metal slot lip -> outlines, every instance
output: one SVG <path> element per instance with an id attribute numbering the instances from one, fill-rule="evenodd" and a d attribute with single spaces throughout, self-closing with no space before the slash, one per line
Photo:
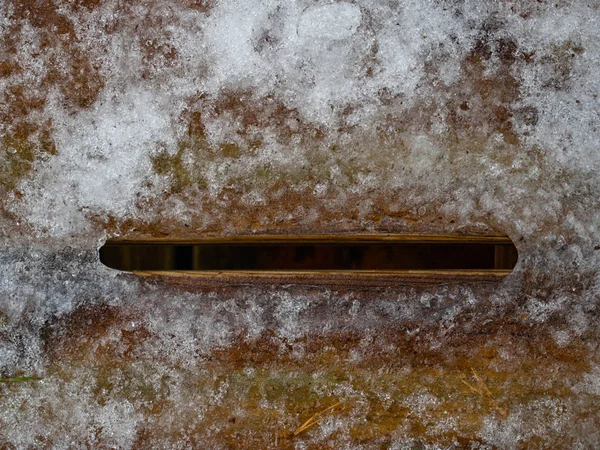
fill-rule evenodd
<path id="1" fill-rule="evenodd" d="M 276 235 L 220 237 L 193 239 L 134 239 L 109 240 L 100 250 L 100 260 L 109 267 L 134 273 L 139 276 L 208 279 L 225 282 L 245 280 L 258 283 L 275 280 L 295 282 L 328 282 L 332 280 L 349 281 L 352 276 L 366 283 L 402 278 L 408 280 L 455 280 L 466 279 L 499 280 L 508 275 L 517 263 L 518 255 L 515 247 L 508 237 L 499 235 L 489 236 L 366 234 L 362 235 L 344 235 L 294 236 Z"/>
<path id="2" fill-rule="evenodd" d="M 182 245 L 228 243 L 271 243 L 282 242 L 286 243 L 335 242 L 358 242 L 362 243 L 375 242 L 405 242 L 428 243 L 442 242 L 457 243 L 513 244 L 509 236 L 498 234 L 480 235 L 424 234 L 372 233 L 350 234 L 340 234 L 298 235 L 272 234 L 266 235 L 259 234 L 255 235 L 208 236 L 193 238 L 158 237 L 154 238 L 119 238 L 109 239 L 106 244 L 134 244 L 138 245 L 171 244 Z"/>

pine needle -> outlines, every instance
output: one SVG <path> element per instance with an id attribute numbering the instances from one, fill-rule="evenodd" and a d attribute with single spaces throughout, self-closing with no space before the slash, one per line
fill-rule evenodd
<path id="1" fill-rule="evenodd" d="M 307 420 L 297 429 L 292 433 L 293 437 L 298 435 L 309 428 L 320 422 L 326 418 L 339 413 L 346 409 L 345 407 L 337 408 L 342 402 L 338 402 L 321 411 L 316 413 Z"/>
<path id="2" fill-rule="evenodd" d="M 473 368 L 471 368 L 471 370 L 479 385 L 485 390 L 486 394 L 490 397 L 492 397 L 492 393 L 491 392 L 487 386 L 479 376 Z"/>
<path id="3" fill-rule="evenodd" d="M 461 382 L 467 386 L 472 391 L 479 394 L 482 398 L 486 398 L 503 417 L 507 416 L 507 411 L 499 406 L 499 405 L 493 397 L 492 393 L 488 387 L 482 379 L 471 366 L 471 370 L 478 384 L 479 388 L 473 386 L 465 380 L 461 378 Z"/>
<path id="4" fill-rule="evenodd" d="M 33 376 L 17 376 L 19 377 L 0 378 L 0 383 L 11 383 L 15 382 L 34 381 L 41 380 L 41 378 Z"/>
<path id="5" fill-rule="evenodd" d="M 464 379 L 460 379 L 460 381 L 464 384 L 473 392 L 482 396 L 482 392 L 478 389 L 469 383 Z"/>

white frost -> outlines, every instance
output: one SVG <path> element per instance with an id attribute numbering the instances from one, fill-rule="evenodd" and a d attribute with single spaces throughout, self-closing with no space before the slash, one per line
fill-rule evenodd
<path id="1" fill-rule="evenodd" d="M 56 106 L 52 112 L 58 127 L 55 137 L 58 154 L 46 162 L 38 164 L 36 178 L 23 186 L 26 202 L 24 206 L 29 220 L 40 229 L 46 228 L 49 235 L 57 237 L 87 229 L 86 214 L 98 212 L 122 216 L 130 214 L 139 193 L 148 191 L 144 183 L 151 180 L 151 155 L 160 146 L 173 148 L 173 134 L 169 115 L 159 97 L 146 90 L 132 88 L 124 93 L 104 91 L 102 97 L 91 109 L 70 116 Z"/>
<path id="2" fill-rule="evenodd" d="M 355 33 L 361 21 L 362 15 L 358 6 L 345 2 L 339 2 L 326 5 L 311 7 L 307 8 L 303 13 L 298 24 L 298 32 L 300 36 L 306 36 L 317 40 L 326 39 L 341 39 L 346 38 Z"/>

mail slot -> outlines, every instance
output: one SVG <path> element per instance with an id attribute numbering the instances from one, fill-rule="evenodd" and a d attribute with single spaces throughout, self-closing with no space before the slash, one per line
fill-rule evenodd
<path id="1" fill-rule="evenodd" d="M 129 271 L 172 271 L 176 270 L 197 271 L 271 271 L 278 272 L 301 271 L 311 272 L 328 271 L 417 271 L 454 270 L 509 271 L 515 266 L 517 259 L 516 249 L 509 239 L 501 237 L 435 236 L 417 236 L 387 235 L 377 236 L 360 235 L 356 236 L 327 236 L 311 237 L 265 236 L 237 237 L 233 239 L 207 239 L 195 241 L 157 241 L 153 243 L 146 241 L 109 241 L 99 250 L 101 262 L 109 267 Z"/>
<path id="2" fill-rule="evenodd" d="M 274 236 L 238 236 L 226 238 L 209 238 L 190 240 L 110 240 L 99 251 L 100 260 L 108 267 L 131 272 L 140 276 L 194 278 L 197 283 L 244 279 L 249 282 L 262 283 L 265 279 L 282 283 L 296 282 L 329 284 L 348 283 L 375 285 L 407 280 L 430 282 L 501 280 L 509 274 L 517 262 L 517 250 L 507 236 L 395 235 L 387 234 L 366 235 Z"/>

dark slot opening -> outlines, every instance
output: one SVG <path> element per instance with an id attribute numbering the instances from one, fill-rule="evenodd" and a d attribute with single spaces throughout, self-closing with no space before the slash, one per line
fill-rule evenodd
<path id="1" fill-rule="evenodd" d="M 460 237 L 442 237 L 417 239 L 400 237 L 377 240 L 373 238 L 363 240 L 359 237 L 329 241 L 323 238 L 308 239 L 282 238 L 261 241 L 254 238 L 227 240 L 205 240 L 194 242 L 108 241 L 100 250 L 100 260 L 110 268 L 128 271 L 273 271 L 277 272 L 296 271 L 408 271 L 473 270 L 512 270 L 517 263 L 517 250 L 508 238 L 472 239 Z"/>

